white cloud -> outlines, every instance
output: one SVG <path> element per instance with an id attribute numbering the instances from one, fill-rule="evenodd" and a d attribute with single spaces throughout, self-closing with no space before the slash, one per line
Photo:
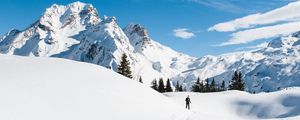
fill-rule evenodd
<path id="1" fill-rule="evenodd" d="M 243 17 L 232 20 L 227 22 L 219 23 L 209 28 L 208 31 L 228 32 L 232 32 L 234 33 L 230 33 L 231 38 L 227 41 L 217 45 L 218 46 L 222 46 L 240 44 L 244 44 L 258 40 L 262 39 L 266 39 L 280 36 L 285 35 L 287 35 L 300 30 L 300 1 L 298 0 L 296 2 L 288 3 L 290 4 L 284 6 L 270 11 L 265 13 L 261 13 L 253 14 Z"/>
<path id="2" fill-rule="evenodd" d="M 189 39 L 196 36 L 195 35 L 192 31 L 190 31 L 186 28 L 177 28 L 179 29 L 174 29 L 173 31 L 173 35 L 179 38 L 184 39 Z"/>
<path id="3" fill-rule="evenodd" d="M 227 32 L 234 31 L 241 29 L 254 27 L 258 25 L 274 24 L 276 23 L 283 22 L 298 21 L 300 18 L 300 1 L 296 2 L 294 2 L 280 8 L 264 13 L 259 13 L 250 15 L 227 22 L 219 23 L 209 28 L 208 30 L 211 31 Z"/>
<path id="4" fill-rule="evenodd" d="M 237 48 L 236 50 L 241 50 L 250 49 L 255 50 L 267 47 L 268 45 L 268 43 L 266 42 L 264 42 L 253 46 L 249 46 Z"/>
<path id="5" fill-rule="evenodd" d="M 251 42 L 259 39 L 263 39 L 270 38 L 282 35 L 287 35 L 292 33 L 296 31 L 299 31 L 300 27 L 300 22 L 289 22 L 291 23 L 287 23 L 271 26 L 263 27 L 246 30 L 241 31 L 231 34 L 231 39 L 226 42 L 219 44 L 218 46 L 232 45 L 237 44 L 243 44 Z"/>
<path id="6" fill-rule="evenodd" d="M 258 1 L 254 0 L 180 0 L 186 2 L 190 2 L 197 3 L 197 4 L 213 8 L 217 10 L 219 10 L 223 12 L 228 12 L 237 14 L 242 13 L 256 13 L 259 11 L 263 11 L 270 10 L 270 8 L 269 6 L 277 5 L 281 5 L 289 2 L 298 1 L 296 0 L 262 0 Z M 172 1 L 179 1 L 177 0 L 169 0 Z"/>

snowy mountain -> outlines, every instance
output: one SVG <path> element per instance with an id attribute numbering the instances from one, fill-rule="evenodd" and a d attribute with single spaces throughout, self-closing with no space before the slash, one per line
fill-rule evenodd
<path id="1" fill-rule="evenodd" d="M 97 10 L 91 5 L 78 2 L 76 2 L 66 6 L 57 5 L 55 4 L 46 10 L 39 20 L 38 20 L 29 27 L 22 31 L 18 30 L 12 30 L 5 35 L 0 39 L 1 45 L 0 49 L 1 53 L 9 54 L 13 54 L 27 56 L 49 56 L 60 53 L 67 50 L 74 45 L 75 45 L 81 42 L 73 38 L 80 32 L 86 29 L 86 27 L 91 26 L 100 22 L 101 21 L 98 16 Z"/>
<path id="2" fill-rule="evenodd" d="M 198 77 L 203 80 L 214 77 L 219 84 L 224 80 L 228 84 L 234 70 L 240 70 L 244 75 L 247 91 L 251 92 L 270 91 L 275 91 L 284 88 L 294 86 L 300 86 L 300 78 L 299 65 L 300 59 L 299 54 L 300 34 L 296 33 L 292 35 L 272 40 L 266 48 L 253 51 L 248 51 L 226 54 L 218 56 L 206 56 L 199 58 L 195 58 L 175 51 L 168 47 L 161 45 L 149 36 L 147 29 L 139 24 L 130 24 L 124 28 L 119 27 L 116 17 L 106 17 L 100 18 L 98 12 L 92 5 L 79 2 L 75 2 L 68 5 L 53 5 L 45 11 L 41 18 L 29 27 L 24 30 L 12 30 L 0 38 L 0 53 L 4 54 L 41 57 L 57 57 L 96 64 L 116 71 L 122 54 L 126 54 L 129 58 L 135 81 L 141 76 L 145 84 L 149 85 L 152 80 L 162 77 L 166 80 L 166 78 L 171 78 L 173 85 L 178 81 L 187 88 L 191 87 Z"/>
<path id="3" fill-rule="evenodd" d="M 92 5 L 79 2 L 75 2 L 66 6 L 60 5 L 53 5 L 49 8 L 46 11 L 38 21 L 28 28 L 22 31 L 18 30 L 12 30 L 0 39 L 0 53 L 27 56 L 45 56 L 65 58 L 80 61 L 96 64 L 112 69 L 116 71 L 117 66 L 120 62 L 120 58 L 124 52 L 129 58 L 131 63 L 134 79 L 142 77 L 145 83 L 150 83 L 153 79 L 162 77 L 167 78 L 180 74 L 181 71 L 187 69 L 186 64 L 196 59 L 183 54 L 178 53 L 173 50 L 158 43 L 151 39 L 146 29 L 142 26 L 138 24 L 130 24 L 123 29 L 118 25 L 115 17 L 105 17 L 100 20 L 97 10 Z"/>
<path id="4" fill-rule="evenodd" d="M 251 92 L 270 91 L 274 91 L 289 87 L 296 86 L 300 86 L 300 53 L 299 55 L 300 47 L 299 45 L 300 41 L 300 31 L 291 35 L 277 38 L 273 40 L 269 43 L 267 47 L 260 49 L 252 51 L 246 51 L 226 54 L 218 56 L 207 56 L 197 59 L 193 64 L 190 71 L 184 73 L 182 78 L 188 78 L 187 80 L 194 79 L 194 82 L 198 76 L 203 79 L 208 78 L 214 77 L 218 84 L 223 80 L 227 82 L 231 79 L 232 73 L 236 70 L 241 71 L 244 75 L 246 86 L 247 91 Z M 192 82 L 183 81 L 186 83 L 190 83 Z"/>

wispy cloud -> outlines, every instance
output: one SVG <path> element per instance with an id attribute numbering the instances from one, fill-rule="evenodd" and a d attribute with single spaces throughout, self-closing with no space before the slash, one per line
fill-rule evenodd
<path id="1" fill-rule="evenodd" d="M 252 46 L 241 47 L 234 50 L 250 50 L 248 49 L 252 50 L 255 50 L 267 47 L 268 45 L 268 43 L 266 42 L 265 42 Z"/>
<path id="2" fill-rule="evenodd" d="M 227 41 L 220 44 L 217 46 L 222 46 L 238 44 L 245 44 L 257 40 L 271 38 L 283 35 L 287 35 L 300 30 L 300 1 L 296 2 L 294 2 L 280 8 L 269 11 L 269 12 L 253 14 L 240 18 L 233 20 L 227 22 L 219 23 L 209 28 L 208 31 L 229 32 L 234 32 L 232 33 L 231 34 L 231 38 Z"/>
<path id="3" fill-rule="evenodd" d="M 247 30 L 240 31 L 235 33 L 231 34 L 231 39 L 225 42 L 218 45 L 218 46 L 222 46 L 239 44 L 243 44 L 247 43 L 261 39 L 265 39 L 279 36 L 283 35 L 287 35 L 300 30 L 300 22 L 290 22 L 292 23 L 288 23 L 271 26 L 265 27 L 256 28 Z"/>
<path id="4" fill-rule="evenodd" d="M 216 9 L 222 11 L 232 13 L 248 13 L 248 14 L 252 13 L 256 13 L 260 11 L 264 11 L 272 9 L 271 8 L 267 6 L 270 6 L 287 3 L 288 2 L 295 1 L 297 0 L 267 0 L 263 1 L 251 0 L 183 0 L 181 1 L 189 2 L 198 3 L 196 4 L 202 5 Z M 177 0 L 172 0 L 175 1 Z"/>
<path id="5" fill-rule="evenodd" d="M 226 22 L 217 24 L 212 27 L 209 28 L 209 31 L 213 31 L 226 32 L 234 31 L 245 28 L 250 28 L 259 25 L 271 24 L 281 22 L 295 21 L 300 19 L 300 2 L 294 2 L 280 8 L 261 14 L 262 13 L 253 14 L 240 18 Z"/>
<path id="6" fill-rule="evenodd" d="M 193 32 L 186 28 L 177 28 L 179 29 L 174 29 L 173 31 L 173 35 L 176 37 L 183 39 L 189 39 L 196 36 L 195 35 Z"/>

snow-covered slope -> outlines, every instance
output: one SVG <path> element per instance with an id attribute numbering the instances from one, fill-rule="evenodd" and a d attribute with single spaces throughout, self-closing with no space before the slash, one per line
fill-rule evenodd
<path id="1" fill-rule="evenodd" d="M 259 120 L 263 119 L 274 120 L 300 120 L 300 103 L 299 105 L 300 97 L 300 88 L 289 88 L 291 89 L 274 92 L 270 93 L 250 94 L 245 92 L 235 91 L 230 91 L 214 93 L 166 93 L 165 95 L 174 100 L 183 107 L 185 107 L 184 99 L 189 95 L 191 100 L 191 113 L 187 119 L 190 120 Z"/>
<path id="2" fill-rule="evenodd" d="M 52 58 L 20 57 L 16 56 L 0 55 L 0 71 L 1 75 L 0 80 L 0 119 L 3 120 L 183 120 L 188 114 L 186 110 L 161 94 L 158 93 L 147 86 L 124 77 L 110 70 L 96 65 L 62 59 Z"/>
<path id="3" fill-rule="evenodd" d="M 245 92 L 235 91 L 230 91 L 215 93 L 166 93 L 163 95 L 153 90 L 149 87 L 136 81 L 126 78 L 108 69 L 96 65 L 57 58 L 29 57 L 25 57 L 6 55 L 0 55 L 0 71 L 1 75 L 0 84 L 0 119 L 3 120 L 88 120 L 169 120 L 197 120 L 201 119 L 210 120 L 228 119 L 233 120 L 279 119 L 290 120 L 299 120 L 300 108 L 299 104 L 300 98 L 300 88 L 292 88 L 285 90 L 270 93 L 250 94 Z M 188 94 L 191 98 L 192 102 L 190 111 L 184 110 L 184 99 Z"/>

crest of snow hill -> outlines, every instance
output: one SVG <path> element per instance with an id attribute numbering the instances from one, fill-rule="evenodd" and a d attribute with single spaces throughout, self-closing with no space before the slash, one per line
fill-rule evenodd
<path id="1" fill-rule="evenodd" d="M 141 76 L 145 84 L 150 84 L 153 79 L 165 78 L 163 80 L 171 79 L 174 87 L 177 81 L 182 84 L 187 88 L 191 87 L 198 77 L 203 80 L 207 78 L 214 78 L 218 85 L 224 80 L 227 86 L 231 78 L 232 74 L 236 69 L 243 73 L 247 91 L 274 91 L 288 87 L 296 86 L 300 86 L 300 56 L 299 52 L 300 48 L 300 32 L 287 36 L 278 38 L 271 41 L 267 47 L 258 50 L 226 54 L 218 56 L 206 56 L 199 58 L 195 58 L 175 51 L 152 40 L 147 31 L 141 24 L 130 24 L 123 29 L 118 25 L 115 17 L 104 17 L 101 19 L 98 12 L 92 5 L 79 2 L 75 2 L 65 6 L 55 4 L 48 8 L 40 18 L 30 26 L 24 30 L 12 30 L 0 38 L 0 53 L 5 54 L 42 57 L 56 57 L 97 64 L 116 71 L 122 55 L 125 54 L 128 56 L 133 74 L 133 79 L 138 80 Z"/>

